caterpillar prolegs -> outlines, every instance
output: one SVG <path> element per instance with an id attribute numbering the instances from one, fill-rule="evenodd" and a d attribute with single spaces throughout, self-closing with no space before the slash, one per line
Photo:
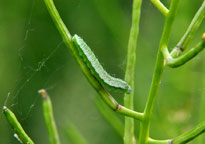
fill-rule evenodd
<path id="1" fill-rule="evenodd" d="M 107 86 L 111 88 L 117 89 L 124 92 L 129 93 L 131 92 L 131 88 L 128 84 L 128 83 L 118 78 L 113 77 L 106 72 L 94 54 L 87 44 L 86 44 L 82 38 L 75 34 L 72 39 L 73 42 L 77 48 L 79 52 L 79 54 L 84 60 L 91 72 L 99 82 L 103 85 Z"/>

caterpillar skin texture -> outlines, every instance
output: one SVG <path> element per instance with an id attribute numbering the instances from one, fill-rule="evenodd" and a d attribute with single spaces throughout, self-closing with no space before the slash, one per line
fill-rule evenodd
<path id="1" fill-rule="evenodd" d="M 75 34 L 72 38 L 72 40 L 77 48 L 79 52 L 79 54 L 83 59 L 86 63 L 91 72 L 100 83 L 107 86 L 111 88 L 117 89 L 124 92 L 129 93 L 127 94 L 131 93 L 131 88 L 128 84 L 128 83 L 118 78 L 113 77 L 108 74 L 104 69 L 92 51 L 84 41 L 82 38 Z"/>

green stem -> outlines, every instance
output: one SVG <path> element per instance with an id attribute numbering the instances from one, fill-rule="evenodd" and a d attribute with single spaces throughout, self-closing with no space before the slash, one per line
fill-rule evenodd
<path id="1" fill-rule="evenodd" d="M 173 23 L 174 17 L 175 19 L 176 12 L 176 8 L 178 4 L 178 0 L 177 2 L 172 2 L 170 8 L 170 10 L 166 18 L 166 20 L 164 28 L 162 37 L 161 41 L 160 48 L 163 54 L 165 59 L 170 59 L 171 57 L 170 53 L 169 55 L 168 46 L 168 41 L 170 36 Z"/>
<path id="2" fill-rule="evenodd" d="M 42 95 L 43 99 L 43 109 L 44 119 L 48 130 L 49 140 L 51 144 L 60 144 L 59 136 L 58 133 L 56 125 L 53 114 L 52 102 L 51 102 L 50 98 L 47 93 L 44 89 L 40 90 L 39 89 L 39 93 Z"/>
<path id="3" fill-rule="evenodd" d="M 173 139 L 169 140 L 156 140 L 149 138 L 148 144 L 183 144 L 187 143 L 191 141 L 197 137 L 205 132 L 205 122 L 201 122 L 203 123 L 198 124 L 196 127 L 189 131 Z"/>
<path id="4" fill-rule="evenodd" d="M 164 16 L 167 16 L 169 11 L 160 1 L 161 0 L 151 0 L 151 1 L 157 8 Z"/>
<path id="5" fill-rule="evenodd" d="M 7 120 L 17 136 L 21 142 L 25 143 L 26 144 L 34 144 L 34 143 L 31 139 L 25 132 L 21 125 L 17 119 L 14 113 L 5 106 L 4 105 L 3 110 L 4 114 Z"/>
<path id="6" fill-rule="evenodd" d="M 158 53 L 157 59 L 153 76 L 151 87 L 146 105 L 144 113 L 144 119 L 141 124 L 140 133 L 139 144 L 146 144 L 148 143 L 149 133 L 151 118 L 154 107 L 156 100 L 158 91 L 160 84 L 161 79 L 164 68 L 164 58 L 162 52 L 164 48 L 167 48 L 168 43 L 171 32 L 171 30 L 173 23 L 174 17 L 175 17 L 178 4 L 179 0 L 172 0 L 169 12 L 166 18 L 166 19 L 163 32 L 161 39 L 159 48 Z"/>
<path id="7" fill-rule="evenodd" d="M 177 137 L 172 140 L 171 144 L 182 144 L 187 143 L 191 141 L 195 138 L 201 134 L 205 132 L 205 122 L 203 122 L 201 123 L 194 128 L 188 132 Z"/>
<path id="8" fill-rule="evenodd" d="M 128 45 L 127 64 L 125 75 L 125 81 L 126 81 L 130 84 L 132 88 L 132 92 L 129 94 L 125 94 L 124 99 L 124 105 L 129 108 L 132 109 L 133 109 L 133 105 L 134 89 L 135 85 L 134 84 L 134 75 L 136 64 L 136 54 L 137 40 L 139 31 L 139 27 L 141 8 L 142 0 L 133 0 L 132 17 L 132 23 L 130 31 L 130 33 Z M 132 118 L 125 117 L 124 139 L 124 144 L 135 144 L 136 142 L 136 140 L 134 134 L 134 119 Z"/>
<path id="9" fill-rule="evenodd" d="M 172 140 L 157 140 L 149 138 L 148 143 L 149 144 L 171 144 Z"/>
<path id="10" fill-rule="evenodd" d="M 152 82 L 151 87 L 150 93 L 148 99 L 146 106 L 145 112 L 144 115 L 144 119 L 142 123 L 141 122 L 140 133 L 139 144 L 147 144 L 148 139 L 149 135 L 149 130 L 151 118 L 152 113 L 155 103 L 157 96 L 158 91 L 160 83 L 160 82 L 164 68 L 164 59 L 162 53 L 159 51 L 158 53 L 157 60 L 154 73 Z"/>
<path id="11" fill-rule="evenodd" d="M 81 69 L 81 70 L 92 86 L 98 93 L 104 101 L 110 108 L 121 114 L 138 119 L 138 120 L 142 120 L 144 114 L 136 112 L 130 109 L 128 109 L 118 104 L 115 100 L 103 87 L 96 79 L 92 74 L 88 68 L 86 64 L 83 60 L 79 55 L 78 51 L 74 45 L 72 41 L 72 37 L 62 20 L 53 2 L 53 0 L 44 0 L 44 1 L 49 12 L 53 20 L 65 43 L 67 47 L 70 51 L 73 56 L 79 65 Z"/>
<path id="12" fill-rule="evenodd" d="M 186 63 L 193 58 L 205 48 L 205 40 L 203 40 L 193 48 L 189 50 L 189 51 L 182 55 L 178 57 L 173 59 L 168 59 L 170 60 L 166 61 L 166 65 L 171 67 L 174 68 L 178 67 Z"/>
<path id="13" fill-rule="evenodd" d="M 176 48 L 173 49 L 171 53 L 172 56 L 175 57 L 179 56 L 181 52 L 183 52 L 189 43 L 192 39 L 194 34 L 195 34 L 203 20 L 205 16 L 205 0 L 204 0 L 201 6 L 197 12 L 192 20 L 192 21 L 184 35 L 178 43 L 176 47 Z"/>

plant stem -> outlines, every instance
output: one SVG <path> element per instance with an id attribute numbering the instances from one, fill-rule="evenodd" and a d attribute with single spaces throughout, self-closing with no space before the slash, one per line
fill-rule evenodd
<path id="1" fill-rule="evenodd" d="M 148 143 L 149 144 L 171 144 L 172 140 L 157 140 L 149 138 Z"/>
<path id="2" fill-rule="evenodd" d="M 76 47 L 74 45 L 72 41 L 72 37 L 62 20 L 53 2 L 53 0 L 44 0 L 44 1 L 49 12 L 53 20 L 65 43 L 65 44 L 70 51 L 73 56 L 79 65 L 81 70 L 91 85 L 98 93 L 107 105 L 112 109 L 121 114 L 138 119 L 138 120 L 142 120 L 143 116 L 143 114 L 124 107 L 118 104 L 115 100 L 103 87 L 96 79 L 92 74 L 84 61 L 80 56 L 78 51 Z"/>
<path id="3" fill-rule="evenodd" d="M 205 48 L 205 40 L 201 39 L 203 40 L 193 48 L 184 54 L 176 58 L 168 60 L 167 62 L 166 60 L 166 65 L 171 67 L 174 68 L 178 67 L 186 63 L 193 58 L 200 52 Z M 205 36 L 205 33 L 204 34 Z"/>
<path id="4" fill-rule="evenodd" d="M 192 140 L 201 134 L 205 132 L 205 122 L 203 122 L 201 123 L 194 128 L 188 132 L 177 137 L 172 140 L 171 144 L 182 144 L 190 142 Z"/>
<path id="5" fill-rule="evenodd" d="M 167 16 L 169 11 L 160 1 L 161 0 L 151 0 L 151 1 L 157 8 L 164 16 Z"/>
<path id="6" fill-rule="evenodd" d="M 149 139 L 148 144 L 183 144 L 187 143 L 191 141 L 198 136 L 205 132 L 205 122 L 201 122 L 203 123 L 198 124 L 196 127 L 189 131 L 173 139 L 169 140 L 154 140 L 150 138 Z"/>
<path id="7" fill-rule="evenodd" d="M 21 140 L 23 143 L 28 144 L 34 144 L 34 143 L 31 139 L 25 132 L 21 125 L 17 119 L 14 113 L 5 106 L 4 105 L 3 110 L 4 114 L 7 120 L 17 136 L 18 136 L 19 140 Z"/>
<path id="8" fill-rule="evenodd" d="M 168 47 L 168 43 L 171 32 L 172 27 L 174 18 L 175 18 L 176 12 L 176 8 L 178 4 L 178 2 L 179 0 L 176 2 L 172 2 L 170 8 L 168 15 L 167 15 L 164 27 L 162 38 L 160 44 L 160 48 L 163 54 L 165 59 L 167 59 L 171 58 L 171 55 L 169 54 Z"/>
<path id="9" fill-rule="evenodd" d="M 152 82 L 151 87 L 150 93 L 148 99 L 145 110 L 144 115 L 144 119 L 142 123 L 141 122 L 140 133 L 139 144 L 146 144 L 148 140 L 149 134 L 149 130 L 151 118 L 152 113 L 155 103 L 157 96 L 158 91 L 160 83 L 160 82 L 164 68 L 164 59 L 162 54 L 160 50 L 158 52 L 157 60 L 154 73 Z"/>
<path id="10" fill-rule="evenodd" d="M 125 81 L 126 81 L 131 85 L 132 89 L 131 93 L 129 94 L 125 94 L 124 99 L 124 105 L 129 108 L 132 109 L 133 109 L 133 105 L 134 89 L 135 85 L 134 84 L 134 76 L 136 64 L 136 54 L 137 40 L 139 31 L 139 27 L 141 8 L 142 0 L 133 0 L 132 11 L 132 24 L 131 26 L 129 39 L 128 46 L 127 63 L 125 75 Z M 125 117 L 124 139 L 124 144 L 135 144 L 136 142 L 134 134 L 134 119 L 132 118 Z"/>
<path id="11" fill-rule="evenodd" d="M 175 57 L 179 56 L 181 52 L 183 52 L 191 40 L 192 40 L 193 36 L 198 29 L 203 20 L 205 16 L 205 0 L 204 0 L 201 6 L 197 12 L 192 20 L 192 21 L 184 35 L 178 43 L 176 47 L 176 48 L 173 49 L 171 53 L 172 56 Z"/>
<path id="12" fill-rule="evenodd" d="M 141 124 L 139 143 L 140 144 L 147 144 L 149 136 L 149 132 L 151 119 L 152 114 L 156 100 L 158 91 L 160 84 L 161 79 L 164 68 L 164 58 L 162 52 L 164 48 L 167 48 L 168 43 L 171 32 L 171 30 L 173 23 L 174 18 L 176 14 L 176 10 L 178 5 L 179 0 L 172 0 L 169 12 L 166 18 L 166 19 L 163 32 L 162 35 L 159 48 L 158 53 L 157 59 L 153 76 L 150 92 L 148 98 L 145 109 L 144 114 L 144 119 Z"/>
<path id="13" fill-rule="evenodd" d="M 43 99 L 43 109 L 44 119 L 48 130 L 49 140 L 51 144 L 60 144 L 60 142 L 58 133 L 56 125 L 53 114 L 52 102 L 51 102 L 50 98 L 47 93 L 44 89 L 37 91 L 42 95 Z"/>

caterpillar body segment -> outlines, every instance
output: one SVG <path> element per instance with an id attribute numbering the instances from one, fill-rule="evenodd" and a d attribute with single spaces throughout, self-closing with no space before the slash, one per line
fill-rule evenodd
<path id="1" fill-rule="evenodd" d="M 82 38 L 75 34 L 72 39 L 74 44 L 77 48 L 79 52 L 79 54 L 83 59 L 87 65 L 91 72 L 95 77 L 101 84 L 109 87 L 110 88 L 118 89 L 119 90 L 127 93 L 131 93 L 131 88 L 128 84 L 128 83 L 118 78 L 113 77 L 106 72 L 94 54 L 87 44 L 86 44 Z"/>

